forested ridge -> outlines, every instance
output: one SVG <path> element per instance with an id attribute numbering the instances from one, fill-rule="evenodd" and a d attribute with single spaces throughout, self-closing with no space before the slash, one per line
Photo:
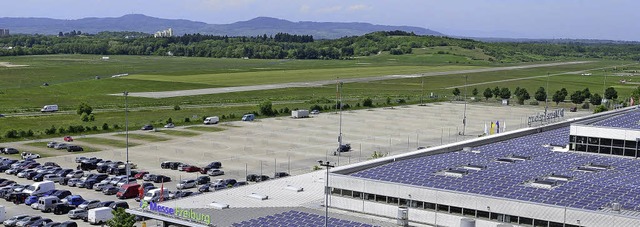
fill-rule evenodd
<path id="1" fill-rule="evenodd" d="M 360 36 L 353 36 L 330 40 L 315 40 L 311 35 L 296 35 L 281 33 L 271 36 L 236 37 L 194 34 L 162 38 L 155 38 L 147 34 L 135 32 L 103 32 L 96 34 L 86 34 L 74 31 L 73 32 L 61 33 L 57 36 L 47 35 L 17 35 L 0 38 L 0 56 L 60 54 L 136 55 L 164 55 L 195 57 L 273 59 L 350 59 L 354 57 L 374 55 L 384 51 L 395 55 L 410 54 L 414 48 L 425 48 L 443 46 L 455 46 L 472 50 L 480 50 L 490 57 L 488 61 L 511 62 L 545 61 L 566 58 L 597 58 L 623 60 L 640 60 L 640 44 L 573 43 L 534 43 L 482 42 L 469 39 L 463 39 L 438 36 L 421 36 L 401 31 L 375 32 Z"/>

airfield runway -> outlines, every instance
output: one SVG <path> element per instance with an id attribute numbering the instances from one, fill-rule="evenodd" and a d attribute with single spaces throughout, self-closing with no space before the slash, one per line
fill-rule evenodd
<path id="1" fill-rule="evenodd" d="M 128 96 L 151 98 L 164 98 L 201 95 L 249 91 L 278 89 L 287 88 L 314 87 L 335 84 L 336 80 L 325 80 L 322 81 L 286 83 L 262 85 L 215 88 L 170 91 L 152 92 L 130 92 Z M 360 78 L 342 79 L 341 82 L 346 83 L 367 82 L 396 79 L 413 78 L 436 76 L 475 73 L 487 72 L 504 71 L 522 69 L 544 67 L 548 67 L 564 65 L 588 63 L 590 61 L 573 61 L 571 62 L 563 62 L 542 64 L 522 65 L 518 66 L 498 67 L 475 69 L 438 72 L 433 72 L 417 74 L 401 75 L 392 75 Z M 110 95 L 119 96 L 123 95 L 119 93 Z"/>

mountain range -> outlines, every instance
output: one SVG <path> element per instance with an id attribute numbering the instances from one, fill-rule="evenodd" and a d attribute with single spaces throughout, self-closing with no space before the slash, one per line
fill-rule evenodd
<path id="1" fill-rule="evenodd" d="M 312 35 L 317 39 L 333 39 L 348 36 L 362 35 L 370 32 L 400 30 L 414 33 L 420 35 L 430 35 L 443 36 L 444 34 L 421 27 L 378 25 L 367 23 L 352 22 L 348 23 L 340 22 L 312 22 L 308 21 L 294 22 L 286 20 L 268 17 L 259 17 L 246 21 L 241 21 L 229 24 L 209 24 L 202 22 L 179 19 L 164 19 L 138 14 L 129 14 L 121 17 L 101 18 L 94 17 L 72 20 L 44 18 L 24 18 L 6 17 L 0 18 L 0 28 L 9 29 L 12 34 L 46 34 L 51 35 L 74 30 L 92 34 L 104 31 L 131 31 L 151 33 L 169 28 L 173 29 L 174 35 L 191 34 L 195 33 L 215 35 L 242 36 L 272 35 L 280 32 L 301 35 Z"/>

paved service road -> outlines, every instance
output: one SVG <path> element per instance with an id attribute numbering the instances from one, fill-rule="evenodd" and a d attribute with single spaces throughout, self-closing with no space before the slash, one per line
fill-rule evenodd
<path id="1" fill-rule="evenodd" d="M 312 87 L 335 84 L 336 80 L 325 80 L 323 81 L 303 82 L 287 83 L 263 85 L 243 86 L 234 87 L 214 88 L 187 90 L 152 92 L 130 92 L 129 96 L 152 98 L 163 98 L 187 96 L 215 94 L 250 91 L 288 88 L 305 87 Z M 572 62 L 563 62 L 542 64 L 522 65 L 518 66 L 498 67 L 464 70 L 437 72 L 433 72 L 417 74 L 401 75 L 392 75 L 373 77 L 360 78 L 342 79 L 342 83 L 368 82 L 395 79 L 411 78 L 435 76 L 462 74 L 487 72 L 504 71 L 521 69 L 556 66 L 562 65 L 579 64 L 587 63 L 590 61 L 574 61 Z M 120 96 L 123 94 L 111 94 L 115 96 Z"/>

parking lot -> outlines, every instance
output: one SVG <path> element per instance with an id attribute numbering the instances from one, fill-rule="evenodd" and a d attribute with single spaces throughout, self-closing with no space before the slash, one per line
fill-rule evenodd
<path id="1" fill-rule="evenodd" d="M 526 126 L 527 117 L 543 111 L 544 107 L 520 106 L 516 107 L 494 106 L 471 104 L 466 107 L 467 125 L 463 130 L 462 120 L 464 108 L 464 104 L 448 103 L 437 103 L 424 106 L 412 106 L 352 111 L 342 111 L 342 133 L 343 143 L 351 143 L 352 151 L 333 156 L 338 144 L 340 114 L 325 112 L 307 118 L 297 119 L 285 117 L 262 119 L 251 122 L 232 122 L 206 127 L 218 127 L 226 129 L 219 132 L 202 132 L 198 135 L 190 137 L 176 137 L 168 141 L 154 142 L 134 141 L 140 145 L 129 148 L 129 160 L 137 165 L 139 170 L 145 170 L 155 174 L 161 174 L 171 177 L 172 181 L 164 184 L 165 188 L 174 191 L 179 180 L 199 177 L 200 173 L 191 173 L 159 168 L 162 161 L 174 161 L 203 166 L 213 161 L 220 161 L 225 175 L 210 178 L 235 178 L 242 182 L 247 174 L 267 175 L 273 177 L 275 172 L 287 172 L 291 174 L 298 174 L 312 171 L 318 160 L 328 160 L 338 166 L 370 159 L 374 151 L 392 155 L 416 150 L 416 148 L 434 146 L 462 140 L 475 138 L 483 133 L 485 125 L 496 121 L 501 121 L 501 131 L 505 124 L 508 131 Z M 47 161 L 55 162 L 65 168 L 76 168 L 75 157 L 80 156 L 94 156 L 104 159 L 126 161 L 126 148 L 120 148 L 82 154 L 74 154 L 38 159 L 41 163 Z M 69 220 L 65 215 L 59 216 L 34 210 L 24 205 L 15 205 L 0 199 L 0 204 L 7 208 L 7 217 L 25 213 L 45 216 L 59 222 Z M 56 188 L 70 190 L 86 199 L 117 200 L 114 196 L 107 196 L 93 190 L 75 188 L 56 184 Z M 14 180 L 19 183 L 30 184 L 34 181 L 0 173 L 0 177 Z M 570 118 L 591 113 L 586 111 L 573 113 L 567 111 L 564 118 Z M 100 134 L 86 137 L 101 137 L 115 139 L 123 139 L 112 134 Z M 5 147 L 14 146 L 20 148 L 20 143 L 0 144 Z M 131 131 L 130 133 L 161 134 L 157 132 Z M 132 207 L 139 205 L 131 198 L 128 203 Z M 171 130 L 194 131 L 179 127 Z M 465 135 L 460 135 L 464 129 Z"/>

